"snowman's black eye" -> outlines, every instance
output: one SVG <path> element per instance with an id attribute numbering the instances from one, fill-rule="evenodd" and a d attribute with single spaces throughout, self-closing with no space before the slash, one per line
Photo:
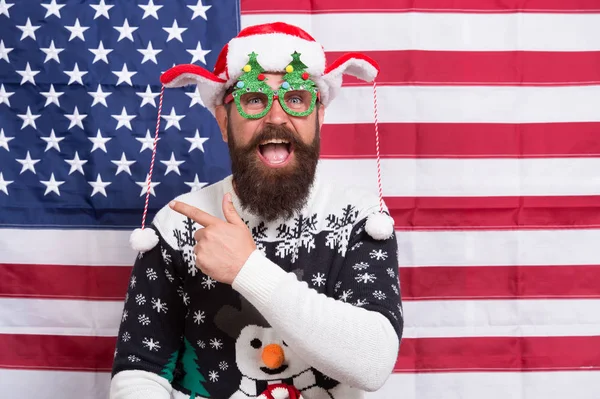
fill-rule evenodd
<path id="1" fill-rule="evenodd" d="M 262 342 L 258 339 L 257 340 L 256 338 L 252 340 L 251 343 L 250 343 L 253 348 L 258 349 L 262 346 Z"/>
<path id="2" fill-rule="evenodd" d="M 282 341 L 283 345 L 287 347 L 288 346 L 285 341 Z"/>

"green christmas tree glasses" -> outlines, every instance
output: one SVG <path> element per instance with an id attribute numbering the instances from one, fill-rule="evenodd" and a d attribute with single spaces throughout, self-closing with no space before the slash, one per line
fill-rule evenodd
<path id="1" fill-rule="evenodd" d="M 319 95 L 317 85 L 309 79 L 309 75 L 306 71 L 307 66 L 300 60 L 300 54 L 296 52 L 292 55 L 292 61 L 287 65 L 281 86 L 275 90 L 266 83 L 265 71 L 257 61 L 257 54 L 253 52 L 249 56 L 249 61 L 243 68 L 244 73 L 239 78 L 232 93 L 226 97 L 225 104 L 234 100 L 239 113 L 244 117 L 250 119 L 258 119 L 264 117 L 271 109 L 274 99 L 278 100 L 284 111 L 290 115 L 300 117 L 310 115 L 313 111 Z"/>

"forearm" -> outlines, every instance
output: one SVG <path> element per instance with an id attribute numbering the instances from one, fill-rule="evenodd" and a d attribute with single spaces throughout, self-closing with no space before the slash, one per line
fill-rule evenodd
<path id="1" fill-rule="evenodd" d="M 117 374 L 111 381 L 109 399 L 170 399 L 171 391 L 171 386 L 167 380 L 153 373 L 137 370 L 127 370 Z"/>
<path id="2" fill-rule="evenodd" d="M 391 372 L 397 358 L 399 339 L 389 320 L 380 313 L 363 309 L 318 293 L 283 270 L 259 253 L 254 252 L 234 282 L 232 286 L 250 301 L 283 337 L 299 356 L 311 365 L 328 376 L 346 384 L 368 391 L 376 390 L 383 384 Z"/>

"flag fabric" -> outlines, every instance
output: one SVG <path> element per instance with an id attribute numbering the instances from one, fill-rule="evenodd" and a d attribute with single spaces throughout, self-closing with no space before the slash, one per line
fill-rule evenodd
<path id="1" fill-rule="evenodd" d="M 324 45 L 329 60 L 349 51 L 362 51 L 380 63 L 377 93 L 384 196 L 395 220 L 406 329 L 395 371 L 381 390 L 366 397 L 424 399 L 595 398 L 600 389 L 600 237 L 600 7 L 597 0 L 409 0 L 348 0 L 139 1 L 44 2 L 0 0 L 0 339 L 0 387 L 6 398 L 106 398 L 115 340 L 131 265 L 135 256 L 128 244 L 129 233 L 140 224 L 160 92 L 159 73 L 176 63 L 190 62 L 211 68 L 223 44 L 245 26 L 278 20 L 300 25 Z M 159 143 L 149 205 L 151 214 L 177 193 L 198 189 L 229 174 L 227 149 L 214 122 L 192 88 L 165 91 Z M 322 168 L 331 178 L 377 190 L 372 86 L 348 77 L 339 96 L 327 110 L 322 135 Z"/>

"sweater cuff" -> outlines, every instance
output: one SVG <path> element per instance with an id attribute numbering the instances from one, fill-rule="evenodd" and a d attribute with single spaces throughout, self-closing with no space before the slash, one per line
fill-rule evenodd
<path id="1" fill-rule="evenodd" d="M 233 282 L 231 287 L 242 295 L 256 307 L 261 308 L 267 305 L 275 289 L 288 274 L 276 264 L 264 256 L 260 250 L 255 250 L 249 257 Z"/>

